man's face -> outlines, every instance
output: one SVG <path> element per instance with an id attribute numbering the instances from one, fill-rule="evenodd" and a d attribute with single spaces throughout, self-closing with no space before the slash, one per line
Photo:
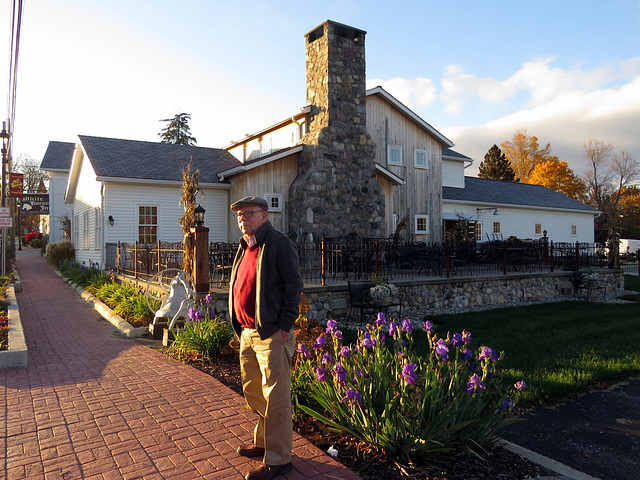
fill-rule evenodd
<path id="1" fill-rule="evenodd" d="M 267 218 L 267 213 L 258 206 L 249 205 L 243 207 L 235 212 L 235 215 L 237 219 L 239 228 L 242 233 L 249 236 L 253 235 L 258 228 L 266 222 Z"/>

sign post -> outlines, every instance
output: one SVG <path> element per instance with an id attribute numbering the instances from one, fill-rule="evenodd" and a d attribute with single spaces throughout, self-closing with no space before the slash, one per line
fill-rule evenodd
<path id="1" fill-rule="evenodd" d="M 11 208 L 3 206 L 0 209 L 0 226 L 2 229 L 2 264 L 1 268 L 2 276 L 6 276 L 6 243 L 7 227 L 12 227 Z"/>

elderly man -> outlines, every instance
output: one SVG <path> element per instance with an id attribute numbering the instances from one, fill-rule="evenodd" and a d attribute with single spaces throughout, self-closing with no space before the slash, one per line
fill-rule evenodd
<path id="1" fill-rule="evenodd" d="M 259 416 L 254 432 L 253 444 L 240 446 L 237 451 L 241 456 L 262 458 L 263 463 L 245 476 L 246 480 L 268 480 L 291 470 L 292 436 L 292 425 L 290 379 L 290 362 L 294 351 L 295 339 L 293 329 L 298 313 L 298 306 L 303 284 L 301 278 L 298 256 L 293 242 L 285 235 L 274 228 L 268 218 L 268 202 L 262 198 L 252 196 L 241 199 L 232 204 L 242 236 L 232 269 L 229 294 L 229 310 L 235 332 L 240 339 L 240 362 L 244 396 L 250 409 Z"/>

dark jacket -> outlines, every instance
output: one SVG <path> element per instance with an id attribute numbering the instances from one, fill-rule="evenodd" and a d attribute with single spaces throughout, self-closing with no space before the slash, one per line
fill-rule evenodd
<path id="1" fill-rule="evenodd" d="M 261 338 L 265 339 L 270 337 L 280 330 L 290 331 L 298 317 L 300 296 L 303 286 L 300 271 L 298 255 L 294 244 L 287 236 L 273 227 L 268 221 L 255 231 L 255 237 L 260 249 L 257 262 L 256 297 L 256 328 Z M 229 312 L 235 332 L 240 336 L 242 328 L 236 318 L 234 310 L 233 287 L 236 277 L 238 267 L 243 256 L 247 245 L 243 237 L 235 257 L 231 274 L 229 293 Z"/>

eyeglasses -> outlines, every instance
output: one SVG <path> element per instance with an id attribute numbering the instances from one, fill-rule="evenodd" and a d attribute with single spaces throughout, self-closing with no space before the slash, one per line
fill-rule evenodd
<path id="1" fill-rule="evenodd" d="M 243 211 L 238 211 L 232 215 L 238 219 L 242 217 L 249 219 L 256 213 L 258 212 L 262 212 L 265 210 L 260 209 L 258 210 L 252 210 L 241 212 Z"/>

